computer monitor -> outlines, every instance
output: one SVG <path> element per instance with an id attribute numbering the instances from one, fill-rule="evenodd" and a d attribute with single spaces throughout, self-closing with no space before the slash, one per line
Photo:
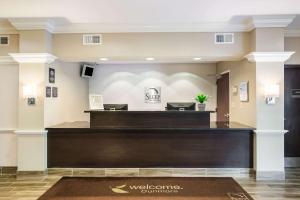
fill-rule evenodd
<path id="1" fill-rule="evenodd" d="M 167 105 L 166 109 L 169 110 L 174 110 L 181 111 L 190 110 L 194 111 L 196 106 L 196 103 L 192 102 L 168 102 Z"/>
<path id="2" fill-rule="evenodd" d="M 128 104 L 103 104 L 104 108 L 104 110 L 128 110 Z"/>

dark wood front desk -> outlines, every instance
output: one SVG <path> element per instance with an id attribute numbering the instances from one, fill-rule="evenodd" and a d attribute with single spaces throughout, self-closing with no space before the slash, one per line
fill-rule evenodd
<path id="1" fill-rule="evenodd" d="M 48 167 L 77 168 L 151 168 L 158 167 L 162 168 L 166 167 L 171 168 L 253 168 L 253 128 L 236 123 L 211 123 L 201 124 L 201 115 L 205 116 L 210 112 L 203 113 L 194 111 L 100 111 L 91 114 L 91 123 L 83 122 L 66 123 L 47 128 L 48 132 Z M 93 114 L 97 115 L 93 119 Z"/>

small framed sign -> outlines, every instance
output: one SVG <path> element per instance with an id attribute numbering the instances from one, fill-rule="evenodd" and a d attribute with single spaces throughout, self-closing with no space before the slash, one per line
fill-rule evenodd
<path id="1" fill-rule="evenodd" d="M 49 83 L 55 83 L 55 69 L 53 68 L 49 68 Z"/>
<path id="2" fill-rule="evenodd" d="M 46 89 L 46 97 L 49 98 L 51 97 L 51 87 L 47 86 Z"/>
<path id="3" fill-rule="evenodd" d="M 145 87 L 144 92 L 145 99 L 145 103 L 161 103 L 161 87 Z"/>
<path id="4" fill-rule="evenodd" d="M 57 98 L 58 96 L 58 88 L 56 87 L 52 87 L 52 96 L 53 98 Z"/>
<path id="5" fill-rule="evenodd" d="M 249 100 L 249 92 L 248 85 L 248 81 L 244 81 L 240 83 L 239 91 L 240 93 L 240 101 L 243 102 L 248 102 Z"/>

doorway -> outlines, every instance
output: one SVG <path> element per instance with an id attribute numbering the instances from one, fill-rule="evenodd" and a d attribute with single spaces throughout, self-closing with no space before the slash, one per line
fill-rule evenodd
<path id="1" fill-rule="evenodd" d="M 285 101 L 284 110 L 284 114 L 285 118 L 284 122 L 285 130 L 289 131 L 285 136 L 284 144 L 285 148 L 284 153 L 285 151 L 285 163 L 286 167 L 300 167 L 300 78 L 299 80 L 300 74 L 300 65 L 285 65 L 284 78 L 285 85 L 284 94 Z"/>
<path id="2" fill-rule="evenodd" d="M 220 122 L 229 122 L 230 117 L 229 116 L 229 72 L 227 72 L 221 74 L 219 78 L 218 76 L 217 83 L 217 121 Z"/>

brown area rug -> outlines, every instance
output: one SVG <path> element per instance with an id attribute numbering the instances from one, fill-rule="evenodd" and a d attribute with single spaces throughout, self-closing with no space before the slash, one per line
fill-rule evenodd
<path id="1" fill-rule="evenodd" d="M 179 178 L 175 177 L 169 178 L 156 178 L 143 177 L 129 178 L 107 177 L 103 178 L 99 177 L 63 177 L 51 188 L 43 195 L 38 200 L 120 200 L 129 200 L 133 199 L 150 200 L 197 200 L 253 200 L 245 190 L 232 178 L 207 177 Z"/>

